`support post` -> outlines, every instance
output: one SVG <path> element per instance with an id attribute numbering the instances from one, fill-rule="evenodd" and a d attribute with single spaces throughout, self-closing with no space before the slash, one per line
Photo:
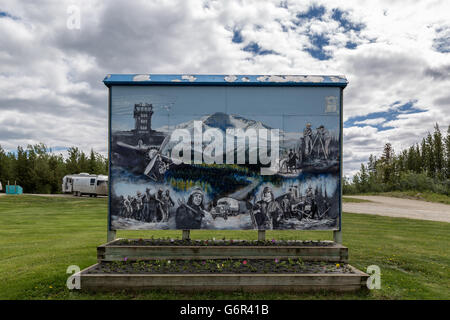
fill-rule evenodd
<path id="1" fill-rule="evenodd" d="M 258 241 L 265 241 L 265 230 L 258 230 Z"/>
<path id="2" fill-rule="evenodd" d="M 108 230 L 107 233 L 107 242 L 111 242 L 111 241 L 115 240 L 116 236 L 116 230 Z"/>
<path id="3" fill-rule="evenodd" d="M 182 240 L 190 240 L 190 230 L 182 230 Z"/>
<path id="4" fill-rule="evenodd" d="M 333 232 L 333 240 L 335 243 L 342 244 L 342 231 L 340 230 L 336 230 L 334 231 Z"/>
<path id="5" fill-rule="evenodd" d="M 340 116 L 340 120 L 339 151 L 339 173 L 340 177 L 339 188 L 339 230 L 333 230 L 333 240 L 335 243 L 342 244 L 342 207 L 343 185 L 343 129 L 343 87 L 340 90 L 340 110 L 339 114 Z"/>

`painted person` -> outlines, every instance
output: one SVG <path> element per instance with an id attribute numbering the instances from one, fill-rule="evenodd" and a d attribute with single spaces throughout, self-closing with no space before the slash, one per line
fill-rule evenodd
<path id="1" fill-rule="evenodd" d="M 153 223 L 157 222 L 157 210 L 158 202 L 156 199 L 156 194 L 151 194 L 149 198 L 149 221 Z"/>
<path id="2" fill-rule="evenodd" d="M 288 197 L 288 195 L 285 195 L 282 200 L 281 203 L 281 207 L 282 207 L 285 219 L 291 218 L 291 203 Z"/>
<path id="3" fill-rule="evenodd" d="M 169 165 L 165 163 L 161 156 L 156 149 L 151 149 L 148 154 L 151 161 L 155 160 L 153 167 L 149 173 L 148 174 L 149 177 L 155 181 L 162 181 L 164 177 L 165 172 L 168 170 Z"/>
<path id="4" fill-rule="evenodd" d="M 163 216 L 162 220 L 163 222 L 167 222 L 169 218 L 169 214 L 170 208 L 174 206 L 175 204 L 170 195 L 170 193 L 169 189 L 167 189 L 162 196 L 162 202 Z"/>
<path id="5" fill-rule="evenodd" d="M 331 141 L 331 137 L 328 130 L 322 125 L 317 129 L 317 133 L 322 144 L 323 152 L 326 158 L 328 158 L 329 154 L 329 146 Z"/>
<path id="6" fill-rule="evenodd" d="M 288 162 L 287 166 L 288 170 L 292 171 L 292 169 L 296 170 L 296 163 L 298 159 L 298 158 L 297 154 L 292 151 L 292 149 L 290 149 Z"/>
<path id="7" fill-rule="evenodd" d="M 293 156 L 294 154 L 292 150 L 293 149 L 289 149 L 288 159 L 290 160 Z"/>
<path id="8" fill-rule="evenodd" d="M 312 187 L 308 187 L 307 191 L 306 192 L 306 197 L 305 202 L 306 206 L 310 209 L 305 209 L 306 213 L 309 218 L 314 218 L 316 217 L 317 207 L 315 197 L 315 195 L 312 189 Z M 309 215 L 308 213 L 309 211 Z"/>
<path id="9" fill-rule="evenodd" d="M 142 214 L 143 204 L 142 193 L 139 191 L 137 191 L 137 194 L 135 198 L 136 200 L 136 219 L 138 220 L 142 220 Z"/>
<path id="10" fill-rule="evenodd" d="M 202 220 L 205 214 L 204 203 L 204 196 L 203 191 L 199 188 L 195 188 L 190 195 L 186 204 L 182 203 L 181 202 L 179 206 L 176 211 L 176 229 L 200 229 L 201 227 Z"/>
<path id="11" fill-rule="evenodd" d="M 125 197 L 124 203 L 126 210 L 126 218 L 131 218 L 132 216 L 133 211 L 132 206 L 132 198 L 130 194 L 126 199 Z"/>
<path id="12" fill-rule="evenodd" d="M 125 199 L 123 195 L 122 194 L 119 198 L 120 207 L 120 211 L 119 215 L 122 217 L 126 217 L 127 213 L 127 209 L 125 204 L 126 198 Z"/>
<path id="13" fill-rule="evenodd" d="M 155 194 L 156 204 L 156 219 L 158 222 L 162 221 L 164 216 L 163 201 L 163 191 L 160 187 L 160 189 L 158 189 L 156 196 Z"/>
<path id="14" fill-rule="evenodd" d="M 145 195 L 144 193 L 143 200 L 143 220 L 147 222 L 149 222 L 151 221 L 150 214 L 150 203 L 151 199 L 150 188 L 146 188 Z"/>
<path id="15" fill-rule="evenodd" d="M 256 203 L 254 212 L 256 221 L 259 229 L 264 230 L 279 229 L 279 223 L 283 214 L 283 212 L 279 204 L 275 199 L 271 188 L 265 187 L 261 195 L 261 200 Z"/>
<path id="16" fill-rule="evenodd" d="M 304 141 L 305 145 L 305 154 L 307 155 L 311 153 L 312 151 L 313 143 L 312 136 L 313 132 L 311 128 L 311 123 L 307 123 L 306 126 L 306 127 L 303 132 Z"/>

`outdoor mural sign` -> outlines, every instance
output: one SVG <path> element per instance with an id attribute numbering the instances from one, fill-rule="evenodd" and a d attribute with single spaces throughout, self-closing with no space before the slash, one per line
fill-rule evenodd
<path id="1" fill-rule="evenodd" d="M 344 77 L 334 76 L 161 75 L 108 75 L 103 81 L 109 88 L 110 199 L 109 212 L 109 230 L 181 229 L 260 230 L 282 229 L 295 230 L 340 230 L 342 157 L 342 91 L 348 83 Z"/>

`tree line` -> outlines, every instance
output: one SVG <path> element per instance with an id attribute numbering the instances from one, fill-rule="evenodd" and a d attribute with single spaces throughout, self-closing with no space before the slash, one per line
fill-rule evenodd
<path id="1" fill-rule="evenodd" d="M 0 145 L 0 180 L 4 187 L 7 183 L 20 185 L 26 193 L 61 193 L 62 178 L 66 175 L 84 172 L 92 174 L 108 174 L 108 159 L 91 149 L 89 156 L 75 146 L 68 149 L 68 155 L 65 159 L 62 154 L 56 154 L 43 143 L 33 145 L 29 145 L 25 148 L 18 146 L 16 152 L 6 152 Z"/>
<path id="2" fill-rule="evenodd" d="M 403 191 L 429 191 L 443 194 L 450 195 L 450 125 L 448 128 L 445 137 L 441 132 L 439 125 L 435 124 L 433 133 L 428 132 L 421 142 L 395 153 L 390 143 L 385 144 L 382 155 L 378 158 L 371 154 L 367 164 L 362 164 L 358 173 L 353 176 L 353 179 L 344 179 L 343 192 L 349 194 L 355 193 L 376 192 Z"/>

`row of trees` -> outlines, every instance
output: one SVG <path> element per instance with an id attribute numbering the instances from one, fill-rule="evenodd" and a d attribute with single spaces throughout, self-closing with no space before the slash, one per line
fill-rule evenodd
<path id="1" fill-rule="evenodd" d="M 345 179 L 344 184 L 344 193 L 355 193 L 374 192 L 397 191 L 413 190 L 422 191 L 430 191 L 450 195 L 450 125 L 445 136 L 442 133 L 437 123 L 434 128 L 434 133 L 428 133 L 426 137 L 423 137 L 422 141 L 413 145 L 397 154 L 394 151 L 390 143 L 385 144 L 382 156 L 379 158 L 370 154 L 369 160 L 367 164 L 362 164 L 359 172 L 353 176 L 353 180 Z"/>
<path id="2" fill-rule="evenodd" d="M 3 185 L 16 183 L 23 187 L 24 192 L 29 193 L 56 193 L 61 192 L 62 178 L 68 174 L 74 174 L 84 172 L 94 174 L 107 174 L 108 170 L 108 163 L 107 159 L 92 149 L 89 156 L 75 146 L 68 149 L 68 155 L 65 159 L 62 154 L 55 154 L 44 143 L 34 145 L 30 145 L 25 149 L 19 146 L 16 152 L 6 152 L 0 145 L 0 180 Z"/>

